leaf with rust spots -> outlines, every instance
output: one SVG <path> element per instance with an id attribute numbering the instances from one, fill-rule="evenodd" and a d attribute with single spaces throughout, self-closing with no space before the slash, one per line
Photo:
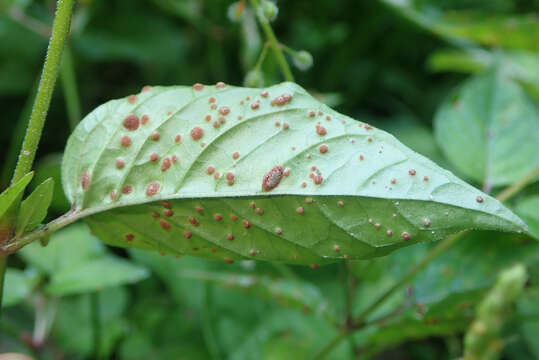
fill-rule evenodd
<path id="1" fill-rule="evenodd" d="M 341 259 L 369 258 L 384 255 L 403 246 L 440 239 L 464 229 L 484 229 L 520 232 L 525 226 L 520 219 L 496 200 L 474 188 L 407 147 L 387 133 L 340 114 L 319 102 L 294 83 L 283 83 L 263 90 L 220 85 L 154 87 L 138 94 L 133 102 L 125 98 L 108 102 L 97 108 L 82 121 L 69 139 L 62 168 L 64 189 L 79 216 L 85 218 L 97 236 L 110 245 L 156 250 L 177 256 L 192 255 L 230 262 L 246 258 L 316 266 Z M 123 120 L 130 115 L 151 119 L 134 130 L 124 128 Z M 216 128 L 207 119 L 224 118 Z M 161 163 L 164 158 L 176 159 L 164 168 Z M 273 176 L 272 169 L 284 169 Z M 125 146 L 124 138 L 129 137 L 129 146 Z M 151 161 L 155 153 L 160 161 Z M 330 150 L 320 152 L 323 145 Z"/>

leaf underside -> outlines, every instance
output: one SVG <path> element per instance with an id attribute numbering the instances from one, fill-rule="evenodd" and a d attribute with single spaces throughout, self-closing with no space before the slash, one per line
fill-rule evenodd
<path id="1" fill-rule="evenodd" d="M 63 185 L 67 196 L 101 240 L 112 245 L 156 250 L 177 255 L 185 254 L 229 261 L 250 258 L 300 264 L 322 264 L 344 258 L 368 258 L 383 255 L 400 247 L 419 242 L 438 240 L 452 233 L 469 228 L 515 231 L 524 230 L 524 224 L 498 201 L 484 194 L 400 143 L 391 135 L 340 114 L 318 102 L 299 86 L 291 83 L 283 83 L 264 90 L 227 86 L 153 87 L 127 98 L 111 101 L 97 108 L 82 121 L 69 140 L 62 168 Z"/>

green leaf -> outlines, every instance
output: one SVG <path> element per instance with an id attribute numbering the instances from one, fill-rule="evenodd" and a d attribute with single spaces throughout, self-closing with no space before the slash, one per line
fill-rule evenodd
<path id="1" fill-rule="evenodd" d="M 23 177 L 17 182 L 9 187 L 0 194 L 0 242 L 5 239 L 9 238 L 11 230 L 9 228 L 14 222 L 15 217 L 17 216 L 17 212 L 20 199 L 21 199 L 25 189 L 30 182 L 33 176 L 33 172 L 30 172 Z"/>
<path id="2" fill-rule="evenodd" d="M 126 260 L 107 253 L 103 245 L 89 233 L 87 226 L 79 223 L 70 226 L 53 234 L 50 243 L 44 248 L 37 242 L 23 248 L 19 253 L 25 261 L 40 271 L 50 276 L 51 280 L 45 287 L 45 291 L 52 295 L 63 296 L 100 290 L 107 287 L 111 287 L 138 281 L 148 276 L 147 270 L 143 267 L 133 264 Z"/>
<path id="3" fill-rule="evenodd" d="M 58 310 L 52 330 L 52 336 L 56 344 L 60 345 L 63 352 L 84 357 L 89 357 L 94 354 L 92 307 L 89 293 L 73 297 L 64 297 L 59 300 Z M 124 287 L 113 287 L 97 293 L 101 335 L 100 358 L 108 358 L 114 350 L 116 345 L 129 331 L 128 325 L 123 315 L 127 306 L 128 298 L 128 293 Z M 67 356 L 72 358 L 75 356 Z"/>
<path id="4" fill-rule="evenodd" d="M 47 293 L 54 295 L 62 295 L 62 296 L 100 290 L 106 287 L 112 287 L 124 284 L 137 282 L 147 277 L 148 273 L 146 269 L 132 264 L 127 261 L 109 256 L 91 260 L 82 263 L 75 267 L 62 270 L 54 274 L 50 283 L 46 288 Z"/>
<path id="5" fill-rule="evenodd" d="M 457 50 L 442 50 L 434 52 L 428 59 L 428 66 L 431 71 L 439 72 L 444 71 L 452 71 L 468 73 L 472 73 L 483 72 L 495 64 L 500 68 L 504 75 L 522 84 L 535 98 L 539 99 L 539 54 L 530 52 L 491 52 L 477 49 Z"/>
<path id="6" fill-rule="evenodd" d="M 521 231 L 525 225 L 518 218 L 496 200 L 482 193 L 403 145 L 389 134 L 342 115 L 318 102 L 299 86 L 284 82 L 263 91 L 229 86 L 155 87 L 130 97 L 109 102 L 97 108 L 82 121 L 68 141 L 62 169 L 64 190 L 74 206 L 76 216 L 85 217 L 98 238 L 111 245 L 149 249 L 180 255 L 187 254 L 232 262 L 236 259 L 247 258 L 302 264 L 320 264 L 347 258 L 367 258 L 386 254 L 400 247 L 420 242 L 437 240 L 462 229 L 473 228 Z"/>
<path id="7" fill-rule="evenodd" d="M 187 278 L 205 281 L 215 283 L 225 288 L 238 291 L 264 299 L 276 301 L 283 306 L 297 308 L 305 312 L 312 312 L 318 314 L 327 315 L 328 309 L 328 304 L 318 289 L 313 285 L 307 282 L 297 280 L 273 278 L 267 276 L 225 272 L 197 271 L 192 271 L 186 270 L 180 275 Z"/>
<path id="8" fill-rule="evenodd" d="M 536 40 L 539 36 L 539 22 L 534 14 L 530 13 L 525 15 L 504 15 L 474 11 L 443 11 L 437 6 L 424 1 L 406 0 L 381 0 L 400 15 L 441 37 L 453 40 L 471 42 L 494 47 L 503 47 L 535 51 L 539 50 L 539 44 Z"/>
<path id="9" fill-rule="evenodd" d="M 539 240 L 539 195 L 535 195 L 522 199 L 517 205 L 515 210 L 522 218 L 526 223 L 529 229 L 529 234 L 535 238 Z"/>
<path id="10" fill-rule="evenodd" d="M 539 164 L 539 153 L 537 149 L 537 135 L 539 131 L 539 115 L 533 103 L 525 95 L 520 87 L 497 71 L 492 71 L 484 75 L 477 76 L 467 81 L 448 98 L 437 112 L 434 123 L 437 140 L 448 158 L 459 171 L 478 182 L 482 182 L 487 187 L 509 184 L 521 178 Z"/>
<path id="11" fill-rule="evenodd" d="M 8 268 L 6 272 L 4 281 L 6 286 L 4 290 L 4 296 L 2 300 L 2 305 L 6 307 L 15 305 L 28 297 L 32 290 L 37 284 L 39 278 L 35 271 L 24 271 L 13 268 Z"/>
<path id="12" fill-rule="evenodd" d="M 69 201 L 66 198 L 62 188 L 61 177 L 61 164 L 63 155 L 60 153 L 52 153 L 38 160 L 35 169 L 35 175 L 33 180 L 28 187 L 31 191 L 47 179 L 51 177 L 54 181 L 54 187 L 52 200 L 49 209 L 51 212 L 62 213 L 69 211 L 70 207 Z"/>
<path id="13" fill-rule="evenodd" d="M 357 344 L 370 356 L 404 342 L 436 336 L 456 334 L 466 329 L 474 316 L 474 307 L 482 298 L 486 290 L 493 285 L 500 270 L 512 265 L 517 261 L 529 263 L 533 263 L 539 250 L 539 245 L 524 236 L 491 232 L 469 232 L 453 246 L 438 257 L 416 276 L 407 289 L 396 293 L 388 302 L 373 314 L 372 319 L 380 318 L 401 308 L 405 310 L 377 326 L 369 328 L 359 333 L 356 337 Z M 431 244 L 422 244 L 395 252 L 386 257 L 368 261 L 358 261 L 354 267 L 356 275 L 361 279 L 357 291 L 355 307 L 360 309 L 371 303 L 383 291 L 391 286 L 412 266 L 425 256 Z M 478 261 L 479 257 L 485 261 Z"/>
<path id="14" fill-rule="evenodd" d="M 54 184 L 54 180 L 50 178 L 39 185 L 21 204 L 16 225 L 16 236 L 20 236 L 23 232 L 31 230 L 41 223 L 46 216 L 50 204 L 53 196 Z"/>
<path id="15" fill-rule="evenodd" d="M 539 332 L 539 287 L 536 285 L 530 288 L 517 300 L 517 309 L 518 313 L 522 318 L 521 327 L 524 339 L 530 350 L 535 356 L 535 358 L 539 358 L 539 339 L 537 335 Z"/>

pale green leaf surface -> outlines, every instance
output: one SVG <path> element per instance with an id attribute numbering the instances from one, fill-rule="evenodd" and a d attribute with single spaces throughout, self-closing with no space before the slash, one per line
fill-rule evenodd
<path id="1" fill-rule="evenodd" d="M 294 83 L 283 83 L 267 89 L 267 97 L 261 90 L 228 86 L 207 86 L 198 91 L 190 87 L 154 87 L 133 97 L 111 101 L 97 108 L 80 123 L 68 141 L 62 171 L 64 189 L 76 212 L 85 217 L 97 236 L 111 245 L 157 250 L 178 255 L 186 254 L 230 261 L 241 257 L 303 264 L 318 264 L 344 258 L 365 258 L 382 255 L 400 247 L 418 242 L 438 240 L 451 233 L 468 228 L 522 231 L 524 225 L 518 218 L 496 200 L 474 188 L 403 145 L 389 134 L 342 115 L 321 104 Z M 289 176 L 282 176 L 280 184 L 269 191 L 262 190 L 263 177 L 278 165 L 290 170 Z M 148 121 L 131 130 L 124 126 L 124 119 L 131 114 Z M 271 103 L 282 94 L 290 94 L 291 100 L 280 106 Z M 189 134 L 196 126 L 203 130 L 203 138 L 195 139 Z M 222 116 L 225 120 L 216 129 L 212 123 Z M 309 174 L 321 176 L 318 186 Z M 122 146 L 122 139 L 130 139 L 129 146 Z M 322 145 L 329 147 L 326 153 L 319 152 Z M 212 175 L 207 174 L 209 166 L 216 168 Z M 325 131 L 316 132 L 318 122 Z M 220 113 L 225 105 L 230 112 Z M 233 182 L 225 174 L 233 174 Z"/>
<path id="2" fill-rule="evenodd" d="M 521 178 L 539 164 L 539 115 L 532 101 L 526 97 L 523 90 L 515 83 L 495 70 L 486 74 L 477 76 L 467 81 L 446 100 L 437 112 L 434 123 L 437 140 L 447 157 L 457 169 L 467 176 L 490 187 L 509 184 Z"/>
<path id="3" fill-rule="evenodd" d="M 25 231 L 31 230 L 41 223 L 46 216 L 52 199 L 54 187 L 54 180 L 51 177 L 39 185 L 21 204 L 16 225 L 16 235 L 19 236 Z"/>

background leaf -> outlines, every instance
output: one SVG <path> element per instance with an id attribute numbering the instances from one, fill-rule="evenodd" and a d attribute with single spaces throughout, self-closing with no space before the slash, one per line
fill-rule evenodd
<path id="1" fill-rule="evenodd" d="M 26 247 L 19 253 L 25 261 L 40 271 L 50 276 L 51 280 L 45 288 L 46 292 L 52 295 L 61 296 L 76 294 L 100 290 L 106 287 L 116 286 L 135 282 L 147 277 L 148 273 L 145 268 L 130 263 L 126 260 L 105 252 L 104 246 L 94 237 L 90 234 L 88 228 L 83 224 L 74 224 L 52 235 L 49 244 L 44 248 L 36 242 Z"/>
<path id="2" fill-rule="evenodd" d="M 520 87 L 497 71 L 492 71 L 487 74 L 475 77 L 467 81 L 446 100 L 437 113 L 434 124 L 438 141 L 447 157 L 459 171 L 478 182 L 483 182 L 486 188 L 508 184 L 522 177 L 539 164 L 538 140 L 536 135 L 539 131 L 539 115 L 534 105 L 525 95 Z"/>

